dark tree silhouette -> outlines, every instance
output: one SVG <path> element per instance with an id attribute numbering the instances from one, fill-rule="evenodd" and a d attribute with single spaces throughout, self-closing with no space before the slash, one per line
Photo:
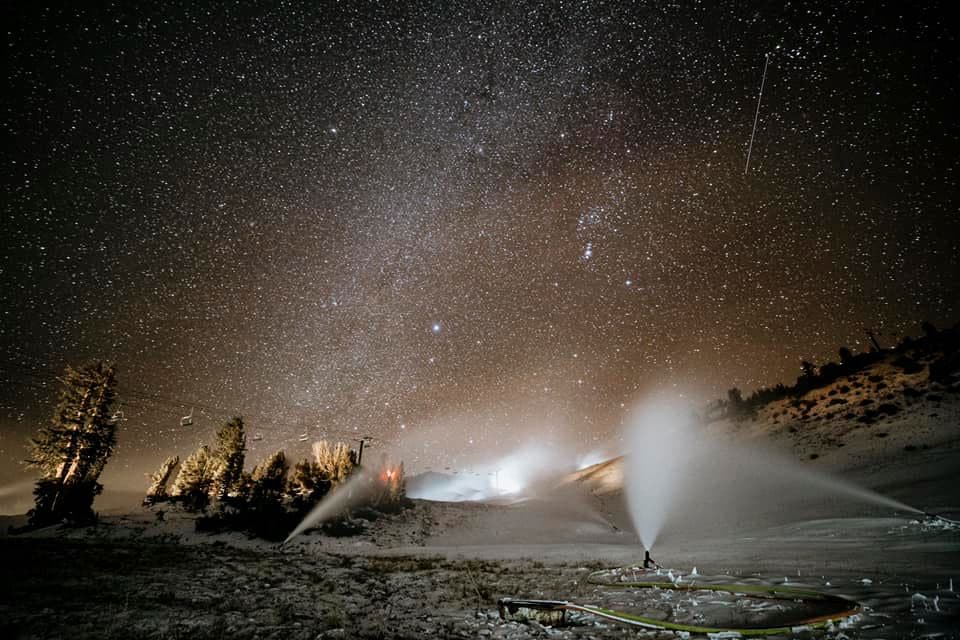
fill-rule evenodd
<path id="1" fill-rule="evenodd" d="M 838 351 L 839 358 L 842 365 L 849 365 L 852 361 L 854 357 L 852 351 L 848 348 L 844 346 L 841 346 Z"/>
<path id="2" fill-rule="evenodd" d="M 286 490 L 288 467 L 284 452 L 280 449 L 255 467 L 251 480 L 251 502 L 256 503 L 279 501 Z"/>
<path id="3" fill-rule="evenodd" d="M 742 421 L 752 413 L 751 409 L 744 400 L 740 389 L 735 387 L 727 391 L 727 398 L 728 416 L 736 422 Z"/>

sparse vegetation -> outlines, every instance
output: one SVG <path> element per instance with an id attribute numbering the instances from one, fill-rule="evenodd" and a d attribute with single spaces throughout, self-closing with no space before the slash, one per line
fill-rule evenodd
<path id="1" fill-rule="evenodd" d="M 801 412 L 792 416 L 801 420 L 813 418 L 812 409 L 817 406 L 817 401 L 806 396 L 812 392 L 831 385 L 842 378 L 845 384 L 828 390 L 824 395 L 831 398 L 825 406 L 843 405 L 854 401 L 862 408 L 874 403 L 874 399 L 849 397 L 851 390 L 864 390 L 875 393 L 888 388 L 888 382 L 883 375 L 876 373 L 860 374 L 890 355 L 895 356 L 888 362 L 906 375 L 921 374 L 929 361 L 929 379 L 949 390 L 960 389 L 960 340 L 960 324 L 942 332 L 928 322 L 920 324 L 924 335 L 919 338 L 905 337 L 892 349 L 881 349 L 872 330 L 866 330 L 873 346 L 870 352 L 856 354 L 846 346 L 838 348 L 839 362 L 828 362 L 818 367 L 808 360 L 800 361 L 801 373 L 792 387 L 781 384 L 767 388 L 760 388 L 745 398 L 739 388 L 730 389 L 726 398 L 713 403 L 708 412 L 739 422 L 754 415 L 766 406 L 777 401 L 790 399 L 790 405 Z M 893 401 L 896 396 L 887 394 L 882 414 L 893 415 L 901 410 Z M 902 395 L 913 398 L 920 397 L 923 393 L 910 387 L 903 387 Z M 875 412 L 865 418 L 871 420 L 880 414 Z"/>
<path id="2" fill-rule="evenodd" d="M 314 458 L 297 461 L 291 473 L 284 451 L 275 452 L 259 463 L 251 473 L 241 475 L 236 488 L 216 512 L 198 519 L 196 524 L 198 531 L 215 532 L 226 530 L 241 530 L 269 540 L 283 540 L 311 508 L 332 490 L 349 479 L 358 469 L 356 452 L 343 443 L 318 442 L 314 446 Z M 359 488 L 359 495 L 365 497 L 353 506 L 364 513 L 364 520 L 375 521 L 377 513 L 395 511 L 410 505 L 405 494 L 403 465 L 389 466 L 383 458 L 380 463 L 367 471 L 368 484 Z M 348 515 L 324 524 L 322 529 L 328 536 L 353 536 L 365 531 L 365 521 L 352 518 Z M 182 499 L 186 508 L 195 510 L 204 498 L 196 495 L 192 500 Z M 206 499 L 216 499 L 211 483 L 200 487 L 207 486 Z"/>

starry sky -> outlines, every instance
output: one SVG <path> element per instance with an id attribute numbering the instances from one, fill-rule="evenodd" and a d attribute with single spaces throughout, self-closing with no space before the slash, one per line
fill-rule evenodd
<path id="1" fill-rule="evenodd" d="M 254 458 L 279 447 L 306 452 L 298 434 L 364 434 L 402 453 L 413 469 L 434 468 L 534 436 L 587 451 L 608 441 L 632 401 L 653 389 L 676 388 L 701 399 L 796 378 L 801 357 L 823 362 L 842 345 L 866 349 L 865 325 L 889 343 L 927 319 L 941 325 L 957 322 L 960 274 L 958 198 L 958 46 L 944 3 L 555 2 L 530 3 L 446 2 L 148 3 L 72 3 L 56 9 L 19 1 L 3 7 L 7 70 L 0 114 L 3 136 L 0 349 L 0 482 L 22 477 L 23 439 L 51 415 L 56 376 L 66 365 L 100 357 L 117 363 L 124 417 L 113 477 L 135 484 L 168 453 L 187 454 L 233 412 L 247 418 Z M 745 166 L 766 58 L 770 56 L 748 172 Z M 193 409 L 194 426 L 182 428 L 178 419 Z"/>

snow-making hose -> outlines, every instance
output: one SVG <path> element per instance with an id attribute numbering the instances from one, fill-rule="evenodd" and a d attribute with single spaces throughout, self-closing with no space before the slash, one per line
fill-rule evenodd
<path id="1" fill-rule="evenodd" d="M 832 603 L 838 611 L 827 614 L 803 619 L 786 626 L 774 627 L 711 627 L 671 622 L 590 605 L 582 605 L 566 601 L 526 600 L 503 598 L 498 602 L 501 617 L 505 618 L 507 613 L 515 614 L 520 609 L 539 611 L 578 611 L 621 623 L 647 628 L 700 634 L 734 632 L 744 636 L 757 636 L 792 633 L 801 628 L 818 628 L 857 614 L 862 610 L 858 603 L 845 597 L 811 590 L 782 586 L 730 584 L 709 584 L 662 582 L 628 582 L 608 583 L 597 580 L 596 576 L 607 570 L 591 573 L 586 580 L 591 584 L 613 588 L 649 589 L 655 588 L 679 591 L 695 591 L 702 590 L 735 593 L 745 597 L 809 602 Z"/>

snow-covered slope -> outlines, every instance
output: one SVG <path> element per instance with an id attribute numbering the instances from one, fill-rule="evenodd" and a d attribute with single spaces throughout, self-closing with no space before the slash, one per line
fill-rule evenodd
<path id="1" fill-rule="evenodd" d="M 788 398 L 772 402 L 758 410 L 756 416 L 739 425 L 727 423 L 721 427 L 745 437 L 772 438 L 789 446 L 801 458 L 826 461 L 833 468 L 850 468 L 921 450 L 949 445 L 960 441 L 960 381 L 951 376 L 942 381 L 931 382 L 928 368 L 931 357 L 906 358 L 897 354 L 891 354 L 863 370 L 844 375 L 831 383 L 794 398 Z"/>
<path id="2" fill-rule="evenodd" d="M 880 464 L 896 465 L 924 452 L 960 448 L 960 374 L 950 374 L 931 382 L 929 365 L 944 355 L 936 352 L 929 354 L 902 350 L 884 354 L 872 364 L 802 394 L 770 402 L 757 410 L 754 416 L 740 421 L 725 419 L 703 426 L 704 433 L 722 440 L 762 443 L 792 452 L 796 457 L 816 467 L 839 471 Z M 618 457 L 583 469 L 567 477 L 563 484 L 574 483 L 597 495 L 615 492 L 623 487 L 623 457 Z"/>

